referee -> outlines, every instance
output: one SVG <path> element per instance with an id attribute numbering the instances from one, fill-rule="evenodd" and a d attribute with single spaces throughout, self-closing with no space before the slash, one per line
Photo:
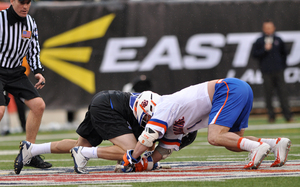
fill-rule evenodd
<path id="1" fill-rule="evenodd" d="M 9 92 L 17 98 L 19 98 L 27 105 L 30 110 L 26 122 L 26 140 L 32 143 L 35 143 L 45 106 L 45 102 L 38 93 L 37 89 L 42 89 L 45 85 L 45 79 L 42 73 L 44 70 L 41 64 L 39 55 L 40 51 L 38 40 L 38 32 L 35 20 L 28 14 L 31 4 L 31 0 L 10 0 L 11 6 L 7 9 L 0 12 L 0 90 L 0 119 L 2 119 L 7 105 L 9 101 L 8 97 L 4 95 L 4 91 Z M 30 163 L 24 163 L 24 165 L 40 168 L 48 168 L 53 165 L 45 161 L 38 155 L 31 159 Z M 22 66 L 22 60 L 25 55 L 31 70 L 37 80 L 37 84 L 33 85 L 25 74 L 26 68 Z M 18 155 L 16 159 L 20 159 L 23 155 Z"/>

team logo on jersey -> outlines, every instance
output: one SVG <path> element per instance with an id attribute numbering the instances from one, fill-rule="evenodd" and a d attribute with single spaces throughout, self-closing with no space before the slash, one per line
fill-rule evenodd
<path id="1" fill-rule="evenodd" d="M 90 59 L 93 49 L 91 46 L 75 47 L 64 47 L 67 45 L 85 41 L 100 38 L 105 35 L 108 28 L 115 17 L 115 14 L 112 13 L 75 28 L 48 39 L 44 42 L 43 47 L 40 54 L 43 65 L 57 73 L 63 77 L 76 84 L 91 94 L 95 93 L 96 89 L 95 80 L 95 76 L 94 72 L 81 67 L 69 62 L 82 63 L 88 63 Z"/>
<path id="2" fill-rule="evenodd" d="M 176 121 L 175 122 L 173 126 L 173 131 L 175 135 L 184 134 L 183 128 L 185 123 L 184 116 L 180 119 L 179 119 Z"/>

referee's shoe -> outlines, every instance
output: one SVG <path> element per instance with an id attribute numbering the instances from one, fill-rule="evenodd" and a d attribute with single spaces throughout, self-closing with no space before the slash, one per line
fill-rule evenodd
<path id="1" fill-rule="evenodd" d="M 46 162 L 42 159 L 40 155 L 38 155 L 33 157 L 32 157 L 30 162 L 26 163 L 25 166 L 29 166 L 37 168 L 41 168 L 44 169 L 52 167 L 52 164 L 48 162 Z"/>

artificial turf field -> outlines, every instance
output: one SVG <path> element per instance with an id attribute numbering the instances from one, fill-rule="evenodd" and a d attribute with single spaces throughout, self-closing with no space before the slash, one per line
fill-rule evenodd
<path id="1" fill-rule="evenodd" d="M 91 173 L 86 175 L 73 174 L 73 161 L 69 154 L 45 154 L 45 160 L 53 164 L 52 168 L 44 170 L 28 167 L 24 167 L 20 175 L 13 174 L 13 162 L 18 152 L 19 141 L 25 138 L 25 134 L 14 134 L 0 137 L 0 186 L 51 186 L 55 185 L 62 186 L 147 186 L 222 186 L 226 187 L 245 186 L 300 186 L 300 117 L 296 116 L 296 123 L 285 124 L 282 119 L 278 119 L 275 124 L 267 124 L 266 116 L 251 116 L 249 123 L 249 129 L 246 130 L 245 136 L 251 135 L 252 136 L 269 138 L 284 137 L 290 138 L 292 142 L 291 150 L 289 154 L 287 163 L 283 167 L 273 168 L 269 167 L 274 159 L 274 155 L 271 152 L 265 159 L 258 170 L 244 170 L 242 166 L 246 164 L 245 159 L 249 154 L 246 152 L 236 153 L 226 150 L 225 148 L 212 146 L 207 143 L 206 136 L 206 130 L 200 130 L 194 143 L 178 152 L 174 152 L 170 157 L 160 163 L 163 165 L 168 165 L 173 168 L 149 172 L 125 174 L 113 173 L 114 166 L 117 162 L 98 159 L 93 159 L 89 161 L 87 168 Z M 42 143 L 60 140 L 65 138 L 74 139 L 78 138 L 74 130 L 70 131 L 39 132 L 36 143 Z M 107 140 L 100 146 L 107 146 L 112 144 Z"/>

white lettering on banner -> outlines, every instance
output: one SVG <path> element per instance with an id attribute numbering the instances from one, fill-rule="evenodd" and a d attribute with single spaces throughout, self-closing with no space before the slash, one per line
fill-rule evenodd
<path id="1" fill-rule="evenodd" d="M 296 65 L 300 63 L 300 32 L 298 31 L 285 31 L 283 32 L 278 32 L 278 35 L 283 38 L 281 39 L 285 42 L 291 42 L 293 43 L 290 54 L 288 55 L 287 60 L 287 65 L 290 66 Z"/>
<path id="2" fill-rule="evenodd" d="M 232 64 L 233 68 L 247 67 L 253 43 L 260 35 L 260 33 L 229 33 L 226 37 L 219 33 L 214 33 L 210 34 L 198 34 L 191 36 L 188 40 L 185 48 L 187 55 L 182 56 L 177 36 L 163 36 L 143 60 L 141 61 L 134 60 L 137 56 L 137 48 L 145 47 L 147 41 L 146 37 L 111 38 L 108 41 L 105 50 L 103 60 L 100 67 L 100 73 L 119 72 L 150 71 L 159 65 L 167 65 L 171 70 L 190 69 L 188 70 L 209 69 L 216 67 L 221 62 L 222 54 L 222 49 L 226 44 L 237 44 L 237 48 L 235 52 Z M 283 41 L 292 43 L 291 51 L 287 59 L 287 64 L 290 66 L 298 65 L 300 62 L 300 31 L 282 31 L 277 34 L 282 37 Z M 261 83 L 258 72 L 246 71 L 244 75 L 248 82 L 256 82 L 257 84 Z M 250 78 L 251 73 L 256 76 L 254 78 Z M 228 71 L 228 74 L 234 74 L 236 73 Z M 293 75 L 285 75 L 291 78 Z"/>
<path id="3" fill-rule="evenodd" d="M 220 62 L 222 56 L 222 52 L 221 49 L 212 47 L 223 47 L 225 46 L 225 37 L 221 34 L 198 34 L 189 38 L 189 39 L 186 46 L 186 52 L 191 55 L 188 55 L 184 56 L 183 60 L 185 69 L 210 69 L 217 66 Z M 211 47 L 206 46 L 202 46 L 202 44 L 210 45 Z M 203 58 L 198 58 L 198 57 L 202 57 Z"/>
<path id="4" fill-rule="evenodd" d="M 258 37 L 259 37 L 260 33 L 231 33 L 227 35 L 227 43 L 230 44 L 238 44 L 237 47 L 235 55 L 232 63 L 233 67 L 246 67 L 248 63 L 249 58 L 251 53 L 253 43 L 255 42 Z"/>
<path id="5" fill-rule="evenodd" d="M 230 69 L 227 74 L 226 78 L 232 77 L 236 77 L 249 83 L 254 85 L 255 84 L 262 84 L 263 82 L 262 74 L 260 70 L 247 69 L 244 74 L 240 77 L 238 77 L 236 76 L 236 72 L 234 69 Z M 296 67 L 288 67 L 290 68 L 286 68 L 284 72 L 284 79 L 286 83 L 290 83 L 291 84 L 300 82 L 300 68 Z"/>
<path id="6" fill-rule="evenodd" d="M 236 77 L 236 71 L 232 69 L 231 68 L 228 72 L 226 77 L 228 78 L 232 78 Z"/>
<path id="7" fill-rule="evenodd" d="M 175 70 L 184 69 L 182 68 L 181 59 L 181 55 L 180 48 L 177 37 L 175 36 L 163 36 L 150 52 L 145 58 L 142 63 L 139 69 L 141 71 L 150 71 L 154 69 L 156 65 L 169 65 L 170 70 Z"/>
<path id="8" fill-rule="evenodd" d="M 262 74 L 260 70 L 247 69 L 245 72 L 239 79 L 243 80 L 251 84 L 262 84 L 263 82 Z M 226 77 L 228 78 L 231 77 L 236 77 L 236 71 L 234 69 L 230 69 L 228 72 Z"/>
<path id="9" fill-rule="evenodd" d="M 131 60 L 135 58 L 136 58 L 137 50 L 135 49 L 130 49 L 128 48 L 133 48 L 144 47 L 146 43 L 147 39 L 146 37 L 129 37 L 127 38 L 112 38 L 108 40 L 107 45 L 105 49 L 104 54 L 102 65 L 100 67 L 100 72 L 130 72 L 138 70 L 139 66 L 139 61 L 124 61 L 127 60 Z M 123 60 L 120 63 L 119 60 Z"/>
<path id="10" fill-rule="evenodd" d="M 288 83 L 295 83 L 300 82 L 300 68 L 294 67 L 290 67 L 292 68 L 286 68 L 286 69 L 284 73 L 284 78 L 287 84 Z"/>

